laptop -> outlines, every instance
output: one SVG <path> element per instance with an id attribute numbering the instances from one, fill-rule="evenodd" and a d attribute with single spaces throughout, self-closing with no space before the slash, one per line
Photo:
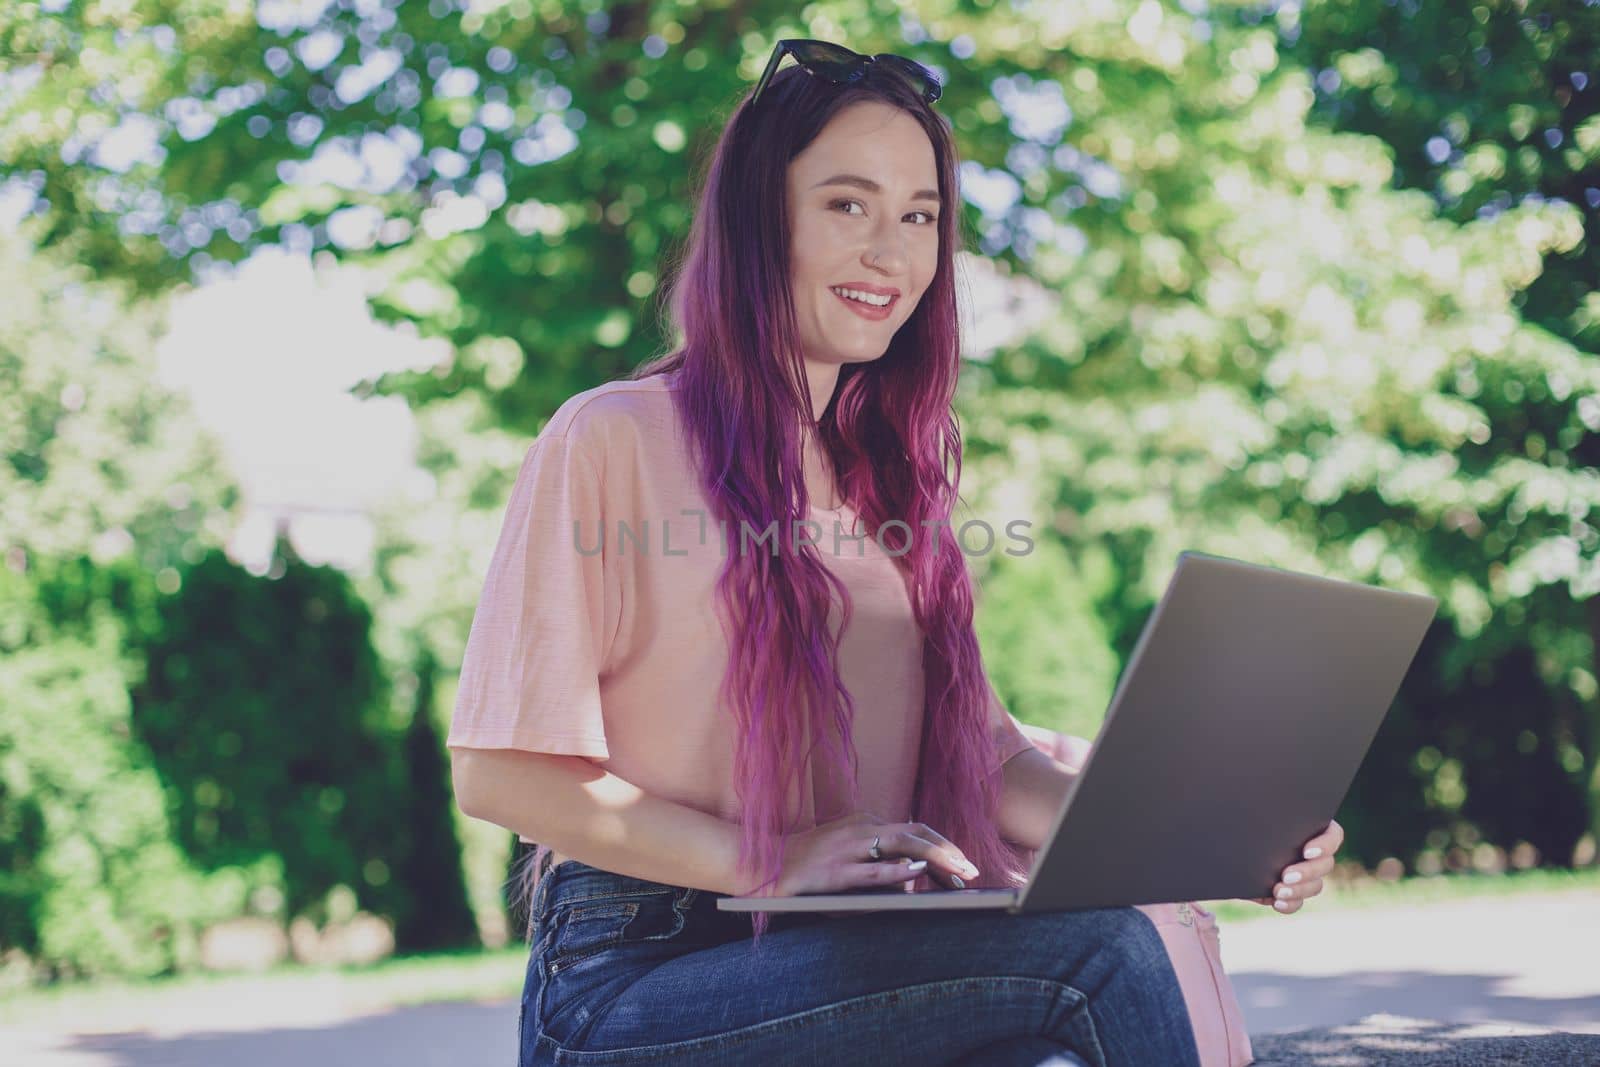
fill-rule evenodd
<path id="1" fill-rule="evenodd" d="M 1303 843 L 1324 830 L 1342 802 L 1437 610 L 1436 597 L 1276 569 L 1196 552 L 1184 551 L 1123 672 L 1090 753 L 1071 787 L 1023 887 L 908 891 L 905 885 L 776 897 L 734 896 L 717 899 L 720 911 L 835 912 L 928 909 L 995 909 L 1023 913 L 1181 901 L 1269 897 L 1283 869 L 1301 858 Z"/>

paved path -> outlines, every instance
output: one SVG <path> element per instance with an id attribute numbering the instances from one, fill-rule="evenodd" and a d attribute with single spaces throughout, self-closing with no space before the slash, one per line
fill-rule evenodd
<path id="1" fill-rule="evenodd" d="M 1223 949 L 1263 1065 L 1461 1065 L 1491 1063 L 1600 1065 L 1600 1037 L 1504 1037 L 1559 1030 L 1575 1036 L 1600 1034 L 1600 891 L 1452 901 L 1423 908 L 1317 911 L 1314 905 L 1294 917 L 1269 916 L 1223 927 Z M 384 1064 L 393 1067 L 493 1067 L 515 1063 L 516 1002 L 436 1004 L 345 1017 L 325 1005 L 277 1003 L 227 1013 L 183 1004 L 133 1031 L 95 1033 L 90 1020 L 79 1034 L 0 1032 L 6 1067 L 263 1067 Z"/>
<path id="2" fill-rule="evenodd" d="M 1348 908 L 1317 914 L 1314 901 L 1298 915 L 1272 916 L 1221 927 L 1223 960 L 1235 983 L 1251 1034 L 1274 1033 L 1348 1022 L 1378 1013 L 1452 1022 L 1525 1024 L 1600 1036 L 1600 892 L 1591 891 L 1455 900 L 1427 906 L 1377 910 Z"/>
<path id="3" fill-rule="evenodd" d="M 1451 1024 L 1378 1013 L 1352 1024 L 1257 1037 L 1254 1042 L 1255 1064 L 1259 1067 L 1470 1067 L 1503 1067 L 1520 1064 L 1529 1067 L 1594 1067 L 1600 1063 L 1600 1035 L 1551 1032 L 1528 1026 Z"/>
<path id="4" fill-rule="evenodd" d="M 517 1002 L 501 1001 L 487 1004 L 457 1003 L 405 1007 L 335 1022 L 321 1021 L 299 1026 L 280 1024 L 253 1030 L 207 1028 L 205 1018 L 195 1018 L 190 1029 L 179 1031 L 165 1023 L 159 1031 L 69 1034 L 0 1032 L 0 1061 L 11 1067 L 367 1067 L 512 1067 L 516 1062 Z"/>

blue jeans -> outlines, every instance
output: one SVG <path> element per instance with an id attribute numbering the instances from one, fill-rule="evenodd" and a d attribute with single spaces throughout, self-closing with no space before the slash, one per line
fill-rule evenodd
<path id="1" fill-rule="evenodd" d="M 888 1067 L 898 1064 L 1014 1067 L 1118 1067 L 1198 1067 L 1198 1055 L 1180 987 L 1158 933 L 1144 914 L 1131 907 L 1021 915 L 983 911 L 879 912 L 830 918 L 818 914 L 774 913 L 758 947 L 753 947 L 749 914 L 717 911 L 718 893 L 622 876 L 568 859 L 541 878 L 532 903 L 535 926 L 519 1021 L 520 1067 L 546 1064 Z"/>

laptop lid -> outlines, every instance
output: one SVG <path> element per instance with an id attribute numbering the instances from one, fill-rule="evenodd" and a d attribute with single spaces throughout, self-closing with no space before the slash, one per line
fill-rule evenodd
<path id="1" fill-rule="evenodd" d="M 1325 828 L 1344 798 L 1436 611 L 1435 597 L 1302 574 L 1194 552 L 1184 552 L 1119 681 L 1091 753 L 1072 787 L 1018 902 L 1022 911 L 1269 896 L 1283 868 L 1299 860 L 1302 844 Z"/>

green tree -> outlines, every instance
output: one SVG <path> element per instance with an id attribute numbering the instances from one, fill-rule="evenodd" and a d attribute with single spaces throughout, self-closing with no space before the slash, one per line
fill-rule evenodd
<path id="1" fill-rule="evenodd" d="M 58 254 L 36 252 L 22 236 L 0 232 L 0 290 L 5 293 L 5 314 L 0 316 L 0 429 L 0 543 L 13 570 L 26 569 L 30 556 L 89 557 L 104 562 L 129 553 L 152 572 L 179 566 L 205 545 L 223 543 L 237 515 L 238 491 L 228 476 L 219 443 L 201 427 L 185 399 L 159 384 L 154 346 L 166 327 L 166 302 L 137 299 L 125 283 L 96 279 L 84 266 L 64 264 Z"/>
<path id="2" fill-rule="evenodd" d="M 405 888 L 392 886 L 389 875 L 409 828 L 396 812 L 398 727 L 384 716 L 386 679 L 368 640 L 369 614 L 340 572 L 299 562 L 282 542 L 265 582 L 213 552 L 185 571 L 181 588 L 161 602 L 160 625 L 140 645 L 147 671 L 132 688 L 136 734 L 148 746 L 169 792 L 178 838 L 195 861 L 211 869 L 248 863 L 268 854 L 283 857 L 285 915 L 313 914 L 333 887 L 347 884 L 370 909 L 385 914 Z"/>
<path id="3" fill-rule="evenodd" d="M 1440 217 L 1465 225 L 1521 205 L 1550 201 L 1577 209 L 1585 238 L 1543 251 L 1536 274 L 1511 296 L 1519 317 L 1593 357 L 1600 342 L 1600 89 L 1593 60 L 1600 51 L 1600 9 L 1592 5 L 1479 3 L 1468 6 L 1364 3 L 1312 5 L 1298 18 L 1288 11 L 1276 23 L 1285 57 L 1312 72 L 1316 98 L 1310 120 L 1321 128 L 1380 136 L 1394 154 L 1392 186 L 1427 193 Z M 1573 796 L 1600 795 L 1600 714 L 1596 704 L 1594 583 L 1583 574 L 1596 546 L 1584 494 L 1567 494 L 1565 517 L 1546 526 L 1538 566 L 1558 580 L 1504 600 L 1503 621 L 1441 663 L 1451 721 L 1436 723 L 1439 759 L 1460 762 L 1465 832 L 1499 840 L 1523 836 L 1547 855 L 1569 856 L 1572 838 L 1599 825 L 1572 827 Z M 1483 381 L 1475 396 L 1499 441 L 1492 452 L 1573 468 L 1578 485 L 1592 477 L 1600 452 L 1593 400 L 1569 391 L 1559 370 L 1545 388 L 1514 368 Z M 1492 511 L 1462 531 L 1483 543 L 1482 553 L 1452 551 L 1439 564 L 1475 568 L 1540 542 L 1521 536 L 1523 507 L 1512 504 L 1496 521 Z"/>
<path id="4" fill-rule="evenodd" d="M 211 922 L 247 912 L 253 891 L 275 887 L 271 862 L 203 871 L 175 842 L 160 779 L 143 748 L 130 742 L 132 718 L 125 680 L 138 661 L 127 653 L 125 614 L 129 598 L 153 599 L 156 594 L 150 574 L 126 558 L 99 567 L 86 559 L 64 562 L 38 556 L 26 574 L 0 568 L 0 613 L 7 621 L 0 638 L 0 817 L 21 832 L 5 836 L 5 892 L 0 893 L 0 944 L 27 952 L 40 979 L 111 974 L 153 977 L 196 965 L 199 933 Z"/>
<path id="5" fill-rule="evenodd" d="M 162 328 L 163 308 L 30 247 L 14 234 L 0 234 L 0 285 L 7 295 L 0 321 L 0 709 L 0 948 L 23 950 L 39 976 L 168 973 L 196 963 L 198 935 L 206 924 L 247 911 L 252 891 L 274 887 L 271 865 L 203 872 L 175 844 L 158 777 L 147 754 L 132 738 L 126 682 L 138 669 L 129 641 L 151 621 L 161 590 L 188 558 L 226 533 L 236 497 L 213 440 L 201 429 L 183 400 L 157 384 L 152 347 Z"/>
<path id="6" fill-rule="evenodd" d="M 1390 767 L 1381 791 L 1359 779 L 1348 815 L 1363 827 L 1415 824 L 1410 839 L 1356 837 L 1352 853 L 1416 855 L 1442 829 L 1447 841 L 1479 835 L 1462 806 L 1471 793 L 1442 786 L 1499 726 L 1441 731 L 1440 716 L 1459 726 L 1488 705 L 1462 692 L 1463 671 L 1494 672 L 1496 659 L 1520 642 L 1533 641 L 1542 689 L 1522 696 L 1541 705 L 1518 724 L 1550 749 L 1558 776 L 1522 778 L 1519 787 L 1565 804 L 1550 859 L 1565 863 L 1584 824 L 1595 822 L 1594 672 L 1582 619 L 1595 586 L 1594 473 L 1576 449 L 1600 420 L 1595 356 L 1518 313 L 1519 296 L 1547 262 L 1583 246 L 1583 215 L 1568 202 L 1531 199 L 1507 212 L 1461 222 L 1441 219 L 1430 196 L 1392 189 L 1393 151 L 1377 139 L 1330 133 L 1311 123 L 1312 76 L 1279 58 L 1276 32 L 1243 10 L 1219 12 L 1205 65 L 1167 65 L 1174 87 L 1159 120 L 1144 124 L 1085 122 L 1067 155 L 1107 163 L 1121 179 L 1115 211 L 1082 195 L 1058 245 L 1090 250 L 1073 260 L 1042 250 L 1030 272 L 1050 289 L 1085 294 L 993 359 L 987 375 L 1003 398 L 974 413 L 972 436 L 1056 487 L 1054 518 L 1080 544 L 1107 544 L 1121 571 L 1111 623 L 1116 647 L 1125 656 L 1179 549 L 1188 547 L 1439 594 L 1448 631 L 1426 688 L 1396 709 L 1436 707 L 1419 736 L 1403 728 L 1384 734 L 1369 770 Z M 1164 14 L 1145 36 L 1154 51 L 1198 20 Z M 1088 111 L 1100 73 L 1074 75 L 1066 91 L 1076 112 Z M 1418 743 L 1462 748 L 1454 758 L 1416 760 Z M 1524 822 L 1516 835 L 1499 820 L 1505 846 L 1537 832 Z M 1405 801 L 1364 812 L 1378 795 Z M 1050 183 L 1042 180 L 1036 203 L 1049 204 Z M 1401 736 L 1408 752 L 1381 750 Z"/>
<path id="7" fill-rule="evenodd" d="M 460 848 L 451 813 L 453 804 L 441 739 L 432 721 L 437 668 L 426 649 L 413 674 L 417 680 L 413 711 L 403 739 L 402 759 L 406 772 L 396 821 L 407 830 L 394 872 L 394 880 L 407 891 L 407 898 L 395 918 L 396 947 L 410 952 L 477 946 L 479 935 L 464 885 Z"/>

